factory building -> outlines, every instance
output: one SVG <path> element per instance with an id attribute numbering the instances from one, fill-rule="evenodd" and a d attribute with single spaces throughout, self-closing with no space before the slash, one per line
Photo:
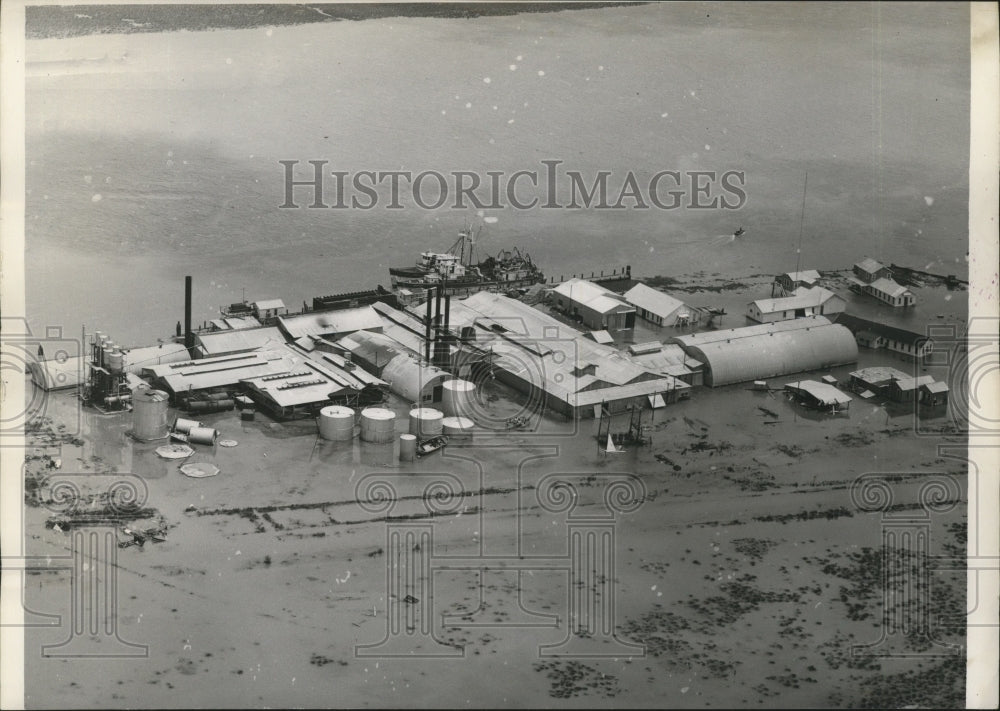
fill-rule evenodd
<path id="1" fill-rule="evenodd" d="M 357 381 L 335 368 L 306 359 L 289 369 L 281 372 L 241 379 L 241 384 L 256 404 L 276 417 L 282 419 L 300 416 L 315 416 L 323 406 L 353 401 L 360 392 Z"/>
<path id="2" fill-rule="evenodd" d="M 635 324 L 636 309 L 620 295 L 589 281 L 577 278 L 573 278 L 558 285 L 552 289 L 554 302 L 569 316 L 592 330 L 606 330 L 613 332 L 634 328 Z"/>
<path id="3" fill-rule="evenodd" d="M 846 306 L 845 299 L 819 285 L 812 287 L 798 287 L 790 296 L 762 299 L 749 302 L 746 317 L 759 323 L 767 323 L 813 315 L 828 315 L 843 312 Z"/>
<path id="4" fill-rule="evenodd" d="M 88 380 L 90 364 L 89 359 L 77 356 L 66 358 L 52 358 L 34 361 L 28 365 L 33 384 L 46 391 L 71 388 L 80 386 Z M 129 375 L 138 375 L 143 368 L 153 365 L 186 361 L 190 359 L 184 344 L 165 343 L 156 346 L 121 349 L 123 372 Z"/>
<path id="5" fill-rule="evenodd" d="M 697 311 L 690 308 L 677 298 L 641 283 L 634 286 L 623 294 L 625 300 L 636 308 L 639 317 L 658 326 L 682 326 L 691 323 L 697 323 Z"/>
<path id="6" fill-rule="evenodd" d="M 148 366 L 142 369 L 141 376 L 156 388 L 166 391 L 173 396 L 217 389 L 238 390 L 240 381 L 249 378 L 285 372 L 296 366 L 294 354 L 282 346 L 271 349 L 192 360 L 177 363 Z"/>
<path id="7" fill-rule="evenodd" d="M 912 376 L 895 368 L 880 366 L 875 366 L 854 371 L 849 374 L 849 387 L 856 392 L 867 398 L 876 395 L 883 396 L 888 395 L 889 388 L 892 382 L 912 378 Z"/>
<path id="8" fill-rule="evenodd" d="M 849 330 L 832 323 L 822 315 L 753 326 L 672 337 L 669 342 L 679 344 L 690 357 L 705 363 L 704 384 L 714 387 L 824 368 L 856 362 L 858 358 L 857 345 Z"/>
<path id="9" fill-rule="evenodd" d="M 450 316 L 454 329 L 462 335 L 462 341 L 489 355 L 486 366 L 498 380 L 529 396 L 529 401 L 571 417 L 591 417 L 602 404 L 612 412 L 620 412 L 632 405 L 648 406 L 651 398 L 657 402 L 674 402 L 689 391 L 690 386 L 677 378 L 645 368 L 612 347 L 595 342 L 579 331 L 532 307 L 499 294 L 479 292 L 465 299 L 452 301 Z"/>

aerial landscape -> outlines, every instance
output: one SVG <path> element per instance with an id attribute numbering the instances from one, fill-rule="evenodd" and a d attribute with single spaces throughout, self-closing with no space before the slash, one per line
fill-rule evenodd
<path id="1" fill-rule="evenodd" d="M 22 538 L 25 708 L 398 707 L 958 708 L 967 706 L 967 553 L 980 515 L 973 504 L 984 475 L 969 459 L 977 347 L 996 350 L 996 330 L 975 331 L 969 300 L 997 290 L 970 282 L 970 6 L 962 3 L 687 3 L 38 5 L 25 8 L 24 316 L 17 323 L 25 384 L 24 463 L 17 493 Z"/>

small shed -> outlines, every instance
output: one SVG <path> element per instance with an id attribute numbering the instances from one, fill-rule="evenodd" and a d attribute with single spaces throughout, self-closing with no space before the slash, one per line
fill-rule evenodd
<path id="1" fill-rule="evenodd" d="M 932 382 L 923 384 L 919 386 L 919 400 L 921 404 L 932 406 L 943 405 L 947 405 L 949 393 L 949 388 L 947 384 L 943 382 Z"/>

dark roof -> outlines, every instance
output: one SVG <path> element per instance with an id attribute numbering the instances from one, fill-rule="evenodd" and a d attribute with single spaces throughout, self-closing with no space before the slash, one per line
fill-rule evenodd
<path id="1" fill-rule="evenodd" d="M 860 331 L 865 330 L 890 339 L 904 343 L 917 345 L 928 340 L 933 340 L 929 336 L 911 331 L 854 316 L 847 313 L 841 313 L 831 317 L 835 322 L 846 327 L 855 334 Z"/>

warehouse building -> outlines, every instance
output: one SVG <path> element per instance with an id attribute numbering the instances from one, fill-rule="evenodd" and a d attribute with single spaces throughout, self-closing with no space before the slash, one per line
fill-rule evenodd
<path id="1" fill-rule="evenodd" d="M 882 277 L 872 282 L 863 284 L 860 288 L 861 293 L 871 296 L 891 306 L 898 307 L 912 306 L 915 302 L 915 296 L 910 290 L 891 279 Z"/>
<path id="2" fill-rule="evenodd" d="M 828 315 L 843 312 L 846 306 L 845 299 L 819 285 L 810 288 L 800 287 L 789 296 L 775 298 L 759 299 L 748 303 L 747 318 L 760 323 L 769 323 L 789 319 L 817 315 Z"/>
<path id="3" fill-rule="evenodd" d="M 573 278 L 558 285 L 552 290 L 555 303 L 569 316 L 592 330 L 606 330 L 613 332 L 635 328 L 636 309 L 621 296 L 603 287 L 583 279 Z"/>
<path id="4" fill-rule="evenodd" d="M 629 346 L 628 350 L 631 360 L 652 371 L 675 377 L 691 386 L 699 386 L 703 384 L 704 364 L 697 360 L 687 355 L 682 347 L 673 343 L 662 343 L 656 341 L 648 343 L 636 344 Z"/>
<path id="5" fill-rule="evenodd" d="M 922 359 L 933 350 L 934 344 L 931 338 L 923 334 L 861 318 L 845 313 L 836 317 L 836 322 L 851 330 L 859 346 L 875 349 L 885 349 L 905 360 L 914 361 Z"/>
<path id="6" fill-rule="evenodd" d="M 690 357 L 705 363 L 704 384 L 714 387 L 824 368 L 856 362 L 858 358 L 857 344 L 849 330 L 832 323 L 822 315 L 753 326 L 672 337 L 669 342 L 679 344 Z"/>
<path id="7" fill-rule="evenodd" d="M 624 293 L 624 299 L 636 308 L 639 317 L 658 326 L 682 326 L 698 322 L 697 311 L 690 308 L 678 299 L 664 292 L 641 283 L 636 285 Z"/>
<path id="8" fill-rule="evenodd" d="M 232 354 L 202 359 L 148 366 L 142 369 L 141 376 L 155 387 L 173 395 L 188 394 L 209 390 L 222 389 L 238 391 L 240 380 L 288 371 L 297 365 L 292 353 L 283 346 L 274 349 Z"/>

